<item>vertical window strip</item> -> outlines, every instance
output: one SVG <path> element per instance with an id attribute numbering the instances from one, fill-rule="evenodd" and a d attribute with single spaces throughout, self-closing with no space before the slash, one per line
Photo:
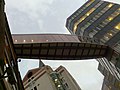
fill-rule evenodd
<path id="1" fill-rule="evenodd" d="M 113 19 L 116 18 L 118 15 L 120 15 L 120 8 L 115 11 L 114 13 L 113 13 L 109 16 L 103 21 L 100 24 L 98 24 L 98 26 L 97 25 L 95 29 L 97 32 L 100 31 L 101 29 L 99 29 L 99 28 L 104 28 L 107 24 L 110 23 Z M 90 33 L 93 33 L 93 37 L 96 33 L 94 33 L 94 31 Z M 106 42 L 103 39 L 102 41 Z M 115 32 L 116 30 L 114 30 Z M 106 39 L 107 39 L 107 36 Z M 117 26 L 116 27 L 117 28 Z M 98 27 L 100 27 L 98 28 Z"/>
<path id="2" fill-rule="evenodd" d="M 73 32 L 75 33 L 79 24 L 80 23 L 84 20 L 92 13 L 97 9 L 95 8 L 97 8 L 103 3 L 99 3 L 96 5 L 91 9 L 83 16 L 74 24 L 74 27 Z"/>
<path id="3" fill-rule="evenodd" d="M 109 6 L 108 4 L 104 9 L 103 7 L 103 11 L 102 9 L 98 14 L 94 15 L 96 16 L 91 19 L 91 20 L 87 21 L 92 23 L 90 24 L 86 27 L 84 26 L 86 25 L 82 26 L 86 28 L 84 28 L 84 30 L 89 27 L 89 26 L 99 18 L 101 17 L 99 16 L 101 16 L 107 11 L 109 11 L 107 10 L 111 8 L 107 6 Z M 101 2 L 100 6 L 102 4 Z M 92 22 L 90 21 L 94 21 Z M 112 6 L 111 5 L 111 7 L 112 7 Z M 110 17 L 110 19 L 111 19 L 111 18 Z"/>
<path id="4" fill-rule="evenodd" d="M 77 16 L 84 10 L 94 2 L 96 0 L 91 0 L 91 1 L 87 3 L 84 7 L 77 11 L 75 15 L 70 19 L 68 21 L 68 28 L 70 26 L 70 22 L 75 18 L 77 17 L 75 16 Z M 100 4 L 102 2 L 103 4 L 103 1 L 100 1 Z"/>

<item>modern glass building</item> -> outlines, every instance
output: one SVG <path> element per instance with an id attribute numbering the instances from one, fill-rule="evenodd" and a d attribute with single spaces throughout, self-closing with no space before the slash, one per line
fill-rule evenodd
<path id="1" fill-rule="evenodd" d="M 10 30 L 4 10 L 4 0 L 0 0 L 0 90 L 24 90 L 24 89 L 19 71 L 18 66 L 18 62 L 19 58 L 36 59 L 58 60 L 76 60 L 91 59 L 100 58 L 104 57 L 112 63 L 109 63 L 110 68 L 106 67 L 107 61 L 106 63 L 100 62 L 101 68 L 98 69 L 102 71 L 104 67 L 114 78 L 115 76 L 115 80 L 118 80 L 118 85 L 117 83 L 118 87 L 120 82 L 119 75 L 119 71 L 120 65 L 119 54 L 108 46 L 106 45 L 100 44 L 98 39 L 96 39 L 99 35 L 96 34 L 92 36 L 90 35 L 89 34 L 90 32 L 87 34 L 88 31 L 79 29 L 81 27 L 77 27 L 82 23 L 88 23 L 91 17 L 92 19 L 91 15 L 95 16 L 95 12 L 99 13 L 97 9 L 104 7 L 108 7 L 104 10 L 108 9 L 104 14 L 103 18 L 107 17 L 106 15 L 105 13 L 108 15 L 110 15 L 109 9 L 112 12 L 116 10 L 118 13 L 119 5 L 98 0 L 91 0 L 87 2 L 77 14 L 69 17 L 67 21 L 68 23 L 66 25 L 72 34 L 82 35 L 84 36 L 82 36 L 57 34 L 52 35 L 48 34 L 44 34 L 18 35 L 11 35 Z M 110 18 L 111 21 L 104 27 L 111 26 L 112 28 L 111 22 L 114 21 L 115 26 L 114 27 L 116 33 L 115 34 L 111 34 L 109 35 L 114 35 L 106 43 L 111 40 L 115 37 L 117 37 L 114 41 L 116 44 L 116 40 L 119 39 L 119 25 L 120 25 L 115 19 L 120 16 L 118 15 L 111 19 Z M 63 69 L 58 68 L 56 72 L 62 72 Z M 115 47 L 119 47 L 119 43 L 117 43 Z M 107 87 L 109 83 L 104 82 Z M 32 89 L 36 90 L 36 86 L 30 89 Z M 51 75 L 55 76 L 55 73 L 51 73 Z M 98 31 L 98 33 L 102 31 L 104 28 L 103 29 Z M 86 35 L 89 35 L 88 37 L 83 37 Z M 106 29 L 106 32 L 109 31 L 109 29 Z M 69 87 L 72 85 L 69 85 L 65 87 Z M 106 77 L 109 74 L 105 74 Z M 102 19 L 102 20 L 99 21 L 102 21 L 106 19 Z M 88 21 L 84 22 L 85 20 L 89 20 Z M 93 37 L 96 37 L 94 38 L 90 38 L 89 37 Z M 93 21 L 94 25 L 96 24 Z M 81 16 L 78 14 L 82 14 Z M 98 20 L 97 18 L 96 23 Z M 85 24 L 81 25 L 84 26 Z M 30 77 L 29 74 L 28 77 Z M 60 87 L 60 86 L 61 85 L 57 86 Z M 80 33 L 79 30 L 81 31 Z M 106 34 L 101 34 L 104 35 Z M 100 40 L 103 42 L 101 39 Z M 76 89 L 71 89 L 74 90 Z M 119 90 L 119 86 L 118 89 Z"/>
<path id="2" fill-rule="evenodd" d="M 101 90 L 120 90 L 120 81 L 119 78 L 120 80 L 120 75 L 119 68 L 115 67 L 115 65 L 107 60 L 106 58 L 102 58 L 100 59 L 101 58 L 97 59 L 99 62 L 98 70 L 104 75 L 103 85 Z"/>
<path id="3" fill-rule="evenodd" d="M 69 30 L 71 34 L 75 34 L 79 36 L 80 34 L 80 36 L 93 38 L 97 40 L 97 43 L 100 43 L 108 45 L 116 50 L 117 53 L 112 57 L 108 59 L 104 58 L 99 58 L 97 59 L 99 62 L 98 70 L 105 76 L 102 88 L 102 90 L 120 90 L 120 59 L 119 55 L 120 51 L 120 5 L 115 3 L 105 1 L 97 0 L 89 0 L 77 10 L 70 16 L 67 18 L 66 25 L 67 29 Z M 109 56 L 111 56 L 110 53 Z"/>
<path id="4" fill-rule="evenodd" d="M 93 38 L 97 38 L 98 39 L 103 43 L 115 48 L 116 50 L 120 51 L 120 5 L 115 3 L 105 1 L 97 0 L 88 0 L 86 3 L 77 10 L 69 17 L 67 18 L 66 25 L 67 29 L 73 34 L 79 35 L 86 36 Z"/>

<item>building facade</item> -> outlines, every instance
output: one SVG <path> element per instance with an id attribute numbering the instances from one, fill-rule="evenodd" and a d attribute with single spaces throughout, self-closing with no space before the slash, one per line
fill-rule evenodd
<path id="1" fill-rule="evenodd" d="M 113 63 L 109 62 L 107 59 L 103 58 L 99 59 L 101 58 L 97 59 L 99 62 L 98 69 L 104 76 L 103 85 L 101 90 L 120 90 L 120 74 L 117 67 L 114 66 Z"/>
<path id="2" fill-rule="evenodd" d="M 114 48 L 119 51 L 120 51 L 120 5 L 110 2 L 99 0 L 88 0 L 84 5 L 74 12 L 71 16 L 67 18 L 66 25 L 67 29 L 73 34 L 95 38 L 99 39 L 101 42 L 102 43 L 106 44 Z"/>
<path id="3" fill-rule="evenodd" d="M 79 86 L 74 79 L 66 69 L 62 66 L 59 67 L 55 70 L 54 70 L 49 66 L 46 65 L 42 66 L 42 67 L 30 70 L 28 72 L 25 76 L 23 80 L 23 82 L 25 90 L 81 90 Z"/>
<path id="4" fill-rule="evenodd" d="M 102 90 L 120 90 L 120 59 L 119 55 L 120 51 L 120 5 L 110 2 L 99 0 L 89 0 L 77 10 L 70 16 L 67 18 L 66 25 L 67 29 L 69 30 L 71 34 L 75 34 L 79 36 L 79 35 L 84 37 L 88 37 L 96 39 L 98 43 L 100 43 L 108 45 L 116 50 L 117 53 L 115 54 L 118 54 L 113 56 L 115 57 L 109 58 L 107 61 L 106 58 L 98 58 L 99 64 L 98 69 L 105 77 L 103 81 L 103 83 Z"/>
<path id="5" fill-rule="evenodd" d="M 7 20 L 6 13 L 4 11 L 4 7 L 5 3 L 4 0 L 0 0 L 0 90 L 24 90 L 24 89 L 21 78 L 20 73 L 18 69 L 17 59 L 14 48 L 12 39 L 9 27 Z"/>
<path id="6" fill-rule="evenodd" d="M 6 15 L 4 11 L 4 0 L 0 0 L 0 50 L 0 90 L 24 90 L 24 88 L 28 90 L 36 90 L 40 88 L 44 88 L 44 90 L 70 90 L 80 90 L 80 89 L 76 82 L 65 68 L 61 66 L 54 71 L 48 66 L 41 65 L 43 66 L 43 67 L 28 71 L 28 72 L 23 81 L 24 83 L 24 87 L 21 79 L 20 73 L 18 69 L 18 58 L 25 58 L 44 59 L 61 60 L 86 59 L 102 57 L 108 57 L 108 51 L 113 51 L 108 46 L 88 43 L 87 39 L 86 37 L 86 42 L 83 38 L 79 38 L 82 40 L 80 42 L 78 38 L 78 37 L 70 35 L 23 35 L 19 36 L 19 35 L 13 37 L 16 37 L 16 39 L 12 38 L 7 20 Z M 86 3 L 87 5 L 82 9 L 85 9 L 93 4 L 94 4 L 95 7 L 99 7 L 103 2 L 104 1 L 95 0 L 91 0 Z M 95 11 L 94 7 L 91 11 L 89 7 L 89 13 L 88 13 L 81 19 L 78 21 L 80 22 L 84 21 L 91 13 Z M 73 34 L 76 33 L 77 35 L 77 27 L 75 26 Z M 119 23 L 117 23 L 115 28 L 119 30 Z M 69 29 L 72 32 L 70 29 L 72 24 L 73 24 L 74 27 L 74 23 L 70 23 L 67 25 L 70 26 Z M 107 7 L 111 7 L 114 5 L 109 3 Z M 82 36 L 86 33 L 82 32 L 81 34 Z M 119 68 L 119 63 L 115 65 Z M 95 42 L 92 39 L 91 42 Z M 39 40 L 43 40 L 42 42 Z M 96 3 L 101 2 L 98 4 Z M 103 4 L 101 7 L 104 6 Z M 40 39 L 37 38 L 42 38 Z"/>

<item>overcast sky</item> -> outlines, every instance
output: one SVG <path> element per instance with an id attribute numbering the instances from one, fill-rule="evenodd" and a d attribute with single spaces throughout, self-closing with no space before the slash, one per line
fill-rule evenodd
<path id="1" fill-rule="evenodd" d="M 70 33 L 66 30 L 65 25 L 66 18 L 69 16 L 77 9 L 86 2 L 84 1 L 86 0 L 6 0 L 6 10 L 10 27 L 12 33 L 15 34 L 23 34 L 38 33 L 36 34 L 43 33 L 63 33 L 68 34 Z M 47 60 L 42 62 L 49 65 L 54 68 L 54 69 L 60 65 L 62 65 L 66 67 L 68 71 L 69 71 L 78 83 L 82 89 L 83 90 L 100 90 L 100 89 L 102 85 L 103 77 L 97 69 L 98 66 L 98 62 L 94 60 L 84 61 L 47 61 Z M 38 67 L 38 60 L 27 60 L 29 61 L 24 60 L 23 61 L 19 63 L 22 77 L 26 74 L 27 70 L 28 70 L 32 68 Z M 115 2 L 120 3 L 120 0 L 106 0 Z"/>

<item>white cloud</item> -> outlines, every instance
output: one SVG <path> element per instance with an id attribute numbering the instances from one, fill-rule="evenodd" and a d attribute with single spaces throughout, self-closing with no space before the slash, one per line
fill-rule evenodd
<path id="1" fill-rule="evenodd" d="M 112 2 L 120 4 L 120 0 L 104 0 L 107 1 Z"/>
<path id="2" fill-rule="evenodd" d="M 7 17 L 8 15 L 9 25 L 12 33 L 24 33 L 22 34 L 27 33 L 39 33 L 40 31 L 41 28 L 42 30 L 42 22 L 40 19 L 39 21 L 41 21 L 41 25 L 40 23 L 41 27 L 40 28 L 38 22 L 37 23 L 35 19 L 31 19 L 28 14 L 20 11 L 16 9 L 12 9 L 12 11 L 8 13 Z"/>
<path id="3" fill-rule="evenodd" d="M 7 9 L 11 8 L 15 8 L 22 12 L 29 14 L 31 17 L 35 17 L 35 18 L 39 17 L 38 14 L 38 12 L 42 14 L 43 15 L 47 14 L 47 10 L 49 9 L 49 5 L 53 3 L 52 2 L 55 0 L 6 0 L 7 4 L 6 3 Z"/>
<path id="4" fill-rule="evenodd" d="M 40 33 L 44 31 L 44 33 L 68 33 L 68 31 L 64 29 L 65 24 L 64 24 L 67 17 L 70 15 L 71 11 L 75 11 L 81 5 L 82 5 L 81 1 L 76 0 L 72 1 L 68 0 L 6 0 L 6 10 L 9 17 L 10 17 L 9 20 L 10 23 L 12 28 L 11 29 L 13 33 L 26 33 L 27 28 L 28 29 L 29 29 L 29 33 L 34 32 Z M 32 28 L 30 29 L 28 27 L 29 24 L 22 25 L 22 23 L 20 24 L 19 20 L 20 18 L 18 16 L 20 16 L 21 14 L 21 17 L 25 15 L 22 15 L 23 14 L 26 14 L 30 21 L 28 21 L 34 25 L 31 25 Z M 19 12 L 20 15 L 16 16 L 18 15 L 16 15 L 12 16 L 11 13 L 16 13 L 16 11 L 20 11 Z M 19 26 L 24 29 L 25 28 L 26 30 L 19 30 L 17 27 Z M 17 21 L 19 23 L 12 24 Z M 35 27 L 35 26 L 39 26 L 40 27 Z M 15 19 L 12 18 L 16 17 L 15 18 Z M 31 21 L 33 22 L 30 22 Z M 34 29 L 35 28 L 37 29 Z"/>

